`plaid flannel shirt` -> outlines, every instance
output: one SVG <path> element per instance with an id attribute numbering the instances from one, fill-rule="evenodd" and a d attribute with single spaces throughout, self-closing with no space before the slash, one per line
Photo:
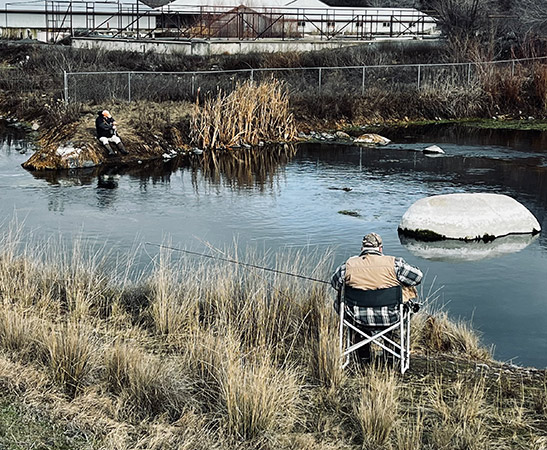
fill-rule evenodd
<path id="1" fill-rule="evenodd" d="M 396 323 L 399 319 L 399 307 L 368 307 L 350 306 L 346 305 L 345 314 L 348 314 L 357 324 L 368 327 L 386 327 Z M 421 270 L 405 262 L 403 258 L 396 257 L 394 265 L 397 278 L 402 285 L 409 286 L 414 286 L 419 284 L 424 276 Z M 340 302 L 340 294 L 345 278 L 346 270 L 345 263 L 338 267 L 331 279 L 331 284 L 338 292 L 334 305 L 336 311 L 339 312 Z M 372 254 L 381 255 L 382 253 L 378 251 L 369 249 L 364 249 L 359 256 L 367 254 Z"/>

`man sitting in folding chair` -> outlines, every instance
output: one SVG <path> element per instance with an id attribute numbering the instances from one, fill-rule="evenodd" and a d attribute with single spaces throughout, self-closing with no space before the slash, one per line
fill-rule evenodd
<path id="1" fill-rule="evenodd" d="M 409 348 L 409 329 L 411 312 L 417 310 L 417 304 L 412 302 L 417 296 L 416 286 L 421 282 L 423 275 L 419 268 L 410 265 L 401 258 L 383 255 L 382 238 L 374 232 L 363 237 L 361 254 L 350 258 L 335 271 L 331 281 L 332 286 L 339 291 L 334 307 L 340 315 L 340 344 L 345 367 L 349 362 L 350 353 L 355 352 L 362 363 L 371 362 L 371 343 L 374 342 L 384 349 L 384 356 L 400 358 L 402 374 L 408 368 Z M 399 333 L 399 344 L 393 341 L 396 329 Z M 347 328 L 347 344 L 344 346 L 344 328 Z M 339 308 L 342 303 L 344 308 Z"/>

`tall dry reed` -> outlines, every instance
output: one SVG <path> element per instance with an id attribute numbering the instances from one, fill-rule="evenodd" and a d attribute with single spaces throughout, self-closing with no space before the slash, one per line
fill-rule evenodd
<path id="1" fill-rule="evenodd" d="M 237 146 L 243 144 L 258 145 L 260 141 L 291 141 L 296 135 L 296 129 L 289 106 L 289 97 L 284 84 L 276 79 L 258 84 L 251 81 L 238 83 L 235 89 L 229 94 L 219 92 L 216 97 L 206 99 L 202 105 L 197 104 L 193 112 L 191 120 L 191 135 L 192 143 L 202 148 L 209 149 Z"/>

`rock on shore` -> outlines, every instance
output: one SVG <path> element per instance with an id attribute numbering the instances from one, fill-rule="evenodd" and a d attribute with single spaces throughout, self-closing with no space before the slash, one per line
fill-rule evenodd
<path id="1" fill-rule="evenodd" d="M 404 214 L 399 225 L 399 232 L 424 240 L 454 239 L 467 240 L 474 240 L 478 239 L 489 240 L 502 236 L 513 234 L 534 234 L 540 231 L 541 227 L 534 215 L 524 206 L 512 198 L 505 195 L 486 193 L 473 193 L 469 194 L 454 194 L 440 195 L 423 198 L 415 202 Z"/>
<path id="2" fill-rule="evenodd" d="M 104 157 L 91 146 L 81 144 L 77 145 L 70 143 L 66 143 L 52 149 L 44 149 L 36 151 L 22 166 L 29 170 L 47 170 L 70 169 L 84 168 L 93 167 L 99 164 Z"/>
<path id="3" fill-rule="evenodd" d="M 367 144 L 382 145 L 386 145 L 388 144 L 392 141 L 380 135 L 373 133 L 367 133 L 360 136 L 353 141 L 356 143 Z"/>

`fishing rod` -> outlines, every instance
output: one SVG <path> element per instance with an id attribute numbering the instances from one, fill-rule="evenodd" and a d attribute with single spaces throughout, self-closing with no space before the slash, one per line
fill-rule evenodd
<path id="1" fill-rule="evenodd" d="M 196 256 L 212 259 L 218 260 L 235 264 L 247 267 L 289 276 L 325 284 L 330 284 L 330 282 L 323 280 L 299 274 L 292 273 L 248 263 L 238 261 L 233 259 L 212 255 L 201 253 L 179 248 L 164 245 L 150 242 L 145 242 L 145 245 L 149 245 L 159 247 L 159 248 L 171 250 Z"/>

